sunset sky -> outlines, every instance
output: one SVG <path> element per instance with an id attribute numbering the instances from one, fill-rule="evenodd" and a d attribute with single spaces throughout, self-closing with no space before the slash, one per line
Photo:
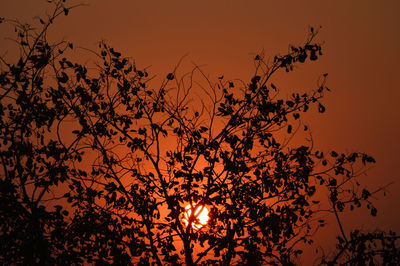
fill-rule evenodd
<path id="1" fill-rule="evenodd" d="M 175 0 L 169 1 L 159 0 L 137 1 L 81 0 L 88 5 L 71 11 L 69 16 L 61 19 L 51 31 L 55 39 L 71 40 L 75 46 L 96 49 L 99 40 L 105 40 L 125 56 L 132 57 L 140 67 L 147 67 L 150 74 L 162 78 L 171 71 L 180 59 L 187 54 L 182 67 L 190 69 L 193 62 L 200 66 L 212 78 L 223 75 L 228 79 L 240 78 L 247 81 L 254 72 L 252 58 L 263 49 L 267 58 L 272 58 L 275 54 L 287 52 L 289 44 L 303 44 L 309 26 L 322 27 L 317 40 L 323 44 L 323 55 L 318 61 L 300 65 L 293 72 L 280 74 L 274 79 L 281 89 L 282 97 L 294 91 L 307 91 L 314 88 L 319 77 L 324 73 L 329 73 L 327 85 L 333 91 L 322 100 L 327 108 L 325 115 L 308 116 L 316 147 L 322 149 L 348 152 L 359 151 L 372 155 L 377 162 L 364 178 L 371 191 L 393 181 L 385 198 L 382 193 L 377 195 L 378 217 L 362 219 L 349 215 L 344 222 L 345 229 L 350 230 L 352 225 L 367 229 L 393 229 L 400 234 L 400 214 L 398 207 L 400 200 L 400 175 L 398 170 L 400 146 L 400 88 L 399 84 L 400 70 L 400 0 L 374 1 L 370 0 L 308 1 L 226 0 Z M 0 0 L 0 17 L 16 18 L 30 22 L 45 10 L 46 2 L 37 0 Z M 0 40 L 2 53 L 10 41 Z M 1 24 L 0 31 L 8 30 Z"/>

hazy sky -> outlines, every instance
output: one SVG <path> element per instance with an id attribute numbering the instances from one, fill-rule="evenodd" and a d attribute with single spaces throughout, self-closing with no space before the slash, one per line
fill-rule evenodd
<path id="1" fill-rule="evenodd" d="M 398 172 L 400 145 L 398 138 L 400 134 L 400 90 L 399 85 L 400 63 L 400 0 L 386 1 L 359 0 L 323 1 L 211 0 L 173 0 L 123 1 L 95 0 L 83 2 L 89 5 L 74 10 L 53 29 L 54 36 L 72 40 L 76 45 L 95 49 L 99 40 L 106 40 L 125 55 L 133 57 L 139 66 L 150 66 L 149 72 L 164 77 L 175 65 L 182 56 L 188 53 L 185 63 L 190 67 L 192 61 L 203 66 L 203 70 L 213 76 L 224 75 L 228 78 L 249 78 L 253 70 L 251 58 L 263 49 L 267 57 L 287 51 L 289 44 L 301 44 L 305 39 L 308 26 L 322 26 L 318 39 L 323 43 L 324 56 L 319 60 L 309 64 L 299 65 L 294 73 L 280 75 L 276 81 L 286 93 L 297 90 L 304 91 L 314 88 L 318 77 L 325 72 L 329 73 L 328 86 L 333 90 L 324 100 L 327 110 L 326 114 L 310 117 L 310 123 L 316 146 L 343 151 L 360 151 L 370 153 L 378 162 L 365 178 L 371 190 L 392 181 L 396 182 L 389 189 L 391 193 L 385 199 L 382 194 L 378 195 L 378 218 L 371 218 L 372 223 L 351 218 L 346 221 L 372 229 L 376 227 L 400 229 L 398 205 L 400 201 L 400 176 Z M 46 5 L 44 0 L 0 0 L 0 17 L 19 18 L 31 21 L 35 15 L 41 15 Z M 351 227 L 345 223 L 345 229 Z M 0 30 L 5 30 L 3 25 Z"/>

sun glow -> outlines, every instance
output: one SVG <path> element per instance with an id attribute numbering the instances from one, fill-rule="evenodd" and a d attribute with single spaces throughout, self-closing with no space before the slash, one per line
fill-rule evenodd
<path id="1" fill-rule="evenodd" d="M 195 210 L 195 219 L 191 224 L 193 229 L 197 230 L 201 228 L 206 225 L 209 219 L 208 213 L 209 213 L 208 209 L 204 206 L 203 205 L 199 206 L 194 205 L 193 203 L 193 207 Z M 191 215 L 192 209 L 191 211 L 191 206 L 189 203 L 185 208 L 185 212 L 184 212 L 182 220 L 186 227 L 189 223 L 189 218 Z"/>

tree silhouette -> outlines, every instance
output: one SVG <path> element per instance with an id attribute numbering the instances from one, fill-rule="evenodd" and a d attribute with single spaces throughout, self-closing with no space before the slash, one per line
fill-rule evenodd
<path id="1" fill-rule="evenodd" d="M 179 76 L 176 69 L 167 75 L 159 87 L 153 88 L 147 70 L 136 67 L 135 63 L 103 42 L 99 44 L 99 51 L 94 53 L 94 64 L 89 66 L 72 60 L 73 44 L 66 42 L 51 43 L 48 38 L 48 29 L 60 15 L 67 15 L 72 8 L 65 5 L 64 1 L 55 1 L 52 15 L 39 19 L 39 29 L 15 21 L 1 20 L 15 26 L 17 35 L 15 42 L 20 51 L 19 58 L 13 62 L 1 57 L 0 134 L 1 141 L 0 218 L 0 259 L 7 264 L 81 264 L 85 263 L 148 264 L 210 264 L 291 265 L 302 250 L 310 247 L 316 231 L 326 223 L 323 208 L 334 215 L 340 229 L 335 253 L 320 258 L 319 264 L 398 263 L 400 258 L 396 233 L 354 231 L 348 235 L 342 228 L 340 216 L 345 209 L 352 210 L 365 204 L 374 217 L 378 212 L 370 200 L 371 193 L 359 183 L 359 172 L 375 160 L 365 153 L 344 154 L 334 151 L 324 152 L 315 150 L 310 139 L 296 145 L 292 140 L 296 134 L 310 134 L 308 127 L 302 121 L 303 114 L 314 107 L 322 114 L 326 109 L 320 101 L 328 89 L 326 85 L 327 74 L 323 74 L 315 90 L 282 98 L 271 79 L 277 71 L 292 71 L 294 65 L 317 59 L 321 54 L 321 46 L 315 40 L 318 31 L 311 27 L 304 45 L 291 46 L 287 54 L 275 56 L 270 63 L 261 55 L 254 57 L 255 73 L 248 82 L 219 78 L 213 82 L 196 65 L 190 73 Z M 197 215 L 204 207 L 210 212 L 207 224 L 202 224 Z M 329 200 L 323 203 L 321 195 L 329 195 Z"/>

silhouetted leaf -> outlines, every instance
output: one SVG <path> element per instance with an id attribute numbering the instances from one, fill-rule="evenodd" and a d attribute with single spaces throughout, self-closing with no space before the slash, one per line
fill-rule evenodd
<path id="1" fill-rule="evenodd" d="M 292 125 L 288 125 L 287 130 L 287 131 L 289 135 L 292 131 Z"/>
<path id="2" fill-rule="evenodd" d="M 321 104 L 319 102 L 318 107 L 318 111 L 321 113 L 325 112 L 325 107 Z"/>
<path id="3" fill-rule="evenodd" d="M 67 74 L 65 72 L 61 72 L 61 76 L 57 78 L 60 83 L 66 83 L 68 80 L 69 79 Z"/>

